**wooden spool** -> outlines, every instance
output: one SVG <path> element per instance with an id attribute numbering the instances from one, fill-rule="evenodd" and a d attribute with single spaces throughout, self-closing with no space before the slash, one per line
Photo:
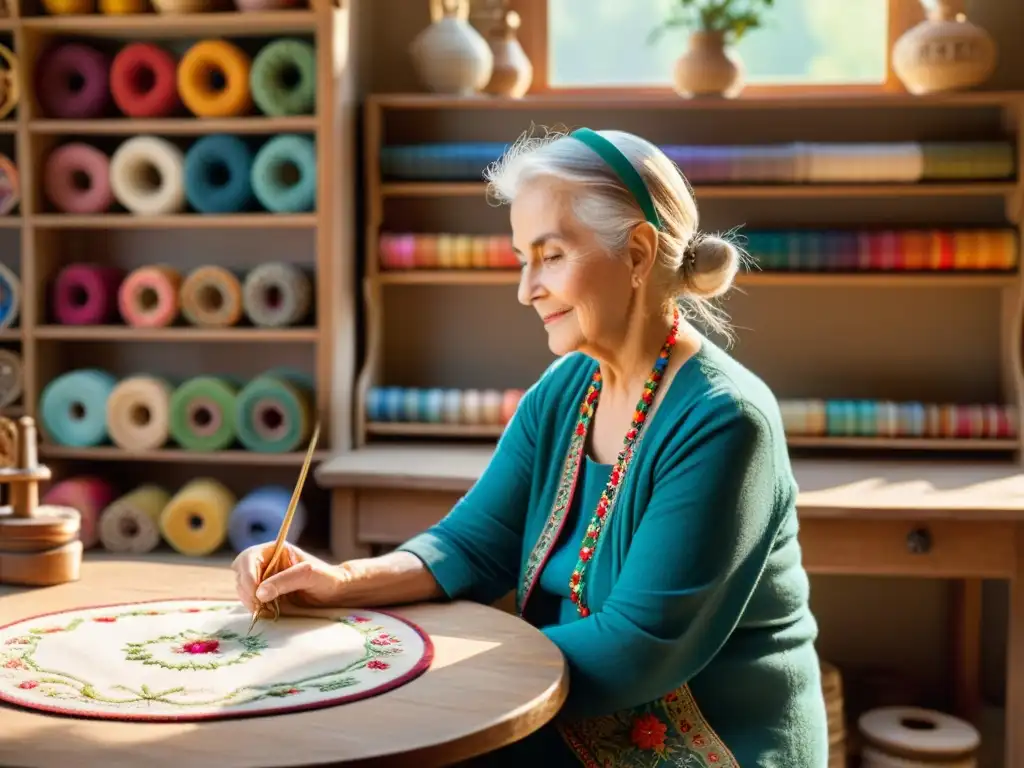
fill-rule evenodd
<path id="1" fill-rule="evenodd" d="M 80 513 L 72 508 L 39 504 L 39 482 L 51 479 L 50 469 L 38 464 L 35 420 L 23 416 L 16 425 L 8 419 L 0 418 L 0 485 L 7 486 L 8 505 L 0 508 L 0 583 L 27 586 L 49 586 L 79 580 L 83 548 L 79 535 L 81 523 Z"/>
<path id="2" fill-rule="evenodd" d="M 835 666 L 821 659 L 820 663 L 822 688 L 826 708 L 828 728 L 829 748 L 828 768 L 844 768 L 847 764 L 847 741 L 843 687 L 841 674 Z"/>

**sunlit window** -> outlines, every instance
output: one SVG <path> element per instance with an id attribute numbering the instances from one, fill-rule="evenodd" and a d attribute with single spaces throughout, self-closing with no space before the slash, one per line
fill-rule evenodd
<path id="1" fill-rule="evenodd" d="M 887 77 L 888 21 L 888 0 L 776 0 L 776 5 L 765 14 L 764 26 L 745 35 L 734 48 L 744 63 L 746 84 L 772 86 L 883 85 Z M 669 29 L 653 42 L 648 41 L 651 32 L 679 0 L 548 0 L 548 86 L 552 88 L 670 87 L 674 61 L 686 50 L 688 29 Z"/>

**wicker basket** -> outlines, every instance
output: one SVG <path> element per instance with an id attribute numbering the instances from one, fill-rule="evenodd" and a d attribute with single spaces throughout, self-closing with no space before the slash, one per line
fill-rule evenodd
<path id="1" fill-rule="evenodd" d="M 846 768 L 847 762 L 845 708 L 841 672 L 833 665 L 823 660 L 820 663 L 821 669 L 822 687 L 828 720 L 829 754 L 828 768 Z"/>

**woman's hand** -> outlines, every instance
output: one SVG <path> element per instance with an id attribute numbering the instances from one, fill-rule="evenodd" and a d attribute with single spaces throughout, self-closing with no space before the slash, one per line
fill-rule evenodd
<path id="1" fill-rule="evenodd" d="M 289 607 L 324 608 L 341 606 L 346 580 L 344 569 L 330 564 L 287 543 L 273 569 L 256 589 L 257 580 L 273 554 L 274 541 L 266 544 L 252 546 L 238 555 L 231 566 L 236 578 L 236 589 L 239 598 L 249 611 L 256 610 L 256 601 L 265 605 L 278 598 L 282 612 L 287 612 Z"/>

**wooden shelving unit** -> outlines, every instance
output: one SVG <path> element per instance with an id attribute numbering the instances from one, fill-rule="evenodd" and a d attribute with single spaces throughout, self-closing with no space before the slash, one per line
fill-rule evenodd
<path id="1" fill-rule="evenodd" d="M 354 395 L 355 447 L 389 446 L 436 451 L 439 440 L 492 445 L 502 425 L 371 421 L 366 415 L 369 390 L 380 387 L 496 390 L 528 387 L 544 368 L 546 346 L 529 311 L 519 311 L 513 288 L 519 278 L 516 270 L 492 268 L 382 268 L 380 254 L 381 234 L 508 235 L 507 212 L 488 204 L 483 183 L 464 180 L 410 180 L 384 177 L 379 160 L 385 146 L 459 142 L 509 142 L 530 125 L 613 127 L 636 132 L 659 144 L 783 144 L 787 143 L 1011 141 L 1017 145 L 1015 178 L 894 183 L 693 183 L 704 229 L 869 229 L 1020 229 L 1024 200 L 1020 123 L 1024 112 L 1024 93 L 979 92 L 928 96 L 761 98 L 697 101 L 658 97 L 617 98 L 545 95 L 517 100 L 394 94 L 372 96 L 366 105 L 364 145 L 366 216 L 363 293 L 366 311 L 366 357 Z M 1024 288 L 1018 264 L 1007 270 L 860 271 L 756 270 L 742 274 L 727 308 L 737 321 L 736 355 L 766 379 L 781 399 L 819 398 L 1003 404 L 1021 410 L 1024 382 L 1021 356 Z M 878 437 L 792 435 L 790 446 L 798 455 L 966 455 L 1022 458 L 1020 428 L 1002 438 Z M 960 367 L 945 345 L 957 347 L 975 337 L 981 349 Z M 861 109 L 872 113 L 870 125 L 855 119 Z M 842 309 L 860 313 L 854 322 Z M 830 344 L 828 323 L 837 326 Z M 444 358 L 431 365 L 430 353 Z"/>
<path id="2" fill-rule="evenodd" d="M 0 23 L 0 41 L 12 48 L 19 60 L 22 96 L 12 117 L 0 125 L 0 144 L 17 164 L 22 184 L 22 202 L 12 215 L 0 219 L 0 243 L 13 242 L 3 230 L 16 230 L 19 252 L 3 260 L 18 272 L 23 290 L 18 328 L 0 331 L 0 341 L 20 348 L 24 369 L 22 408 L 36 419 L 41 390 L 52 378 L 68 370 L 96 366 L 119 376 L 148 372 L 155 359 L 160 362 L 156 375 L 234 374 L 241 381 L 280 365 L 302 371 L 312 379 L 316 408 L 323 423 L 318 459 L 335 445 L 331 406 L 335 328 L 333 308 L 337 275 L 334 159 L 340 142 L 335 106 L 335 27 L 338 8 L 325 0 L 310 0 L 310 7 L 288 11 L 107 15 L 100 14 L 50 16 L 33 0 L 21 0 Z M 108 116 L 95 119 L 53 119 L 46 117 L 34 97 L 34 69 L 49 43 L 65 40 L 83 42 L 111 52 L 134 41 L 156 42 L 178 50 L 210 37 L 255 46 L 284 36 L 310 40 L 316 51 L 317 82 L 315 114 L 290 117 L 263 116 L 255 107 L 245 117 L 192 118 L 186 110 L 172 118 L 148 119 Z M 283 133 L 301 133 L 315 140 L 318 164 L 315 211 L 295 214 L 251 213 L 212 215 L 189 212 L 171 215 L 144 216 L 120 212 L 81 216 L 51 211 L 42 191 L 42 169 L 49 151 L 62 140 L 75 139 L 109 149 L 137 134 L 165 137 L 185 146 L 202 136 L 221 133 L 268 139 Z M 70 262 L 116 263 L 126 270 L 149 263 L 167 263 L 183 272 L 211 263 L 242 272 L 279 259 L 303 267 L 313 282 L 315 315 L 308 326 L 280 328 L 201 328 L 179 325 L 163 328 L 135 328 L 123 325 L 71 326 L 52 324 L 48 306 L 51 283 L 60 267 Z M 278 455 L 234 450 L 212 453 L 167 449 L 132 452 L 109 446 L 73 448 L 46 442 L 44 434 L 39 456 L 54 469 L 55 480 L 72 473 L 116 474 L 127 482 L 169 477 L 174 484 L 207 473 L 221 477 L 240 494 L 264 482 L 292 483 L 305 451 Z M 263 238 L 269 242 L 262 251 L 252 246 Z"/>

